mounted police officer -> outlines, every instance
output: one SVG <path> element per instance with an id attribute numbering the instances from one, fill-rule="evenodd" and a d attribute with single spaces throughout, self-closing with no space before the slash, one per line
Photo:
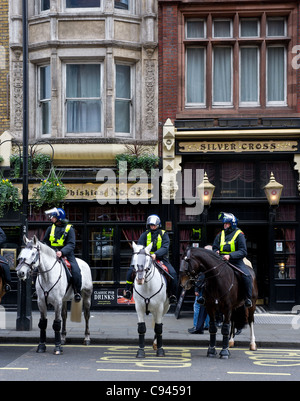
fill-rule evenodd
<path id="1" fill-rule="evenodd" d="M 74 290 L 74 298 L 75 302 L 79 302 L 81 299 L 81 289 L 82 281 L 81 272 L 76 260 L 74 253 L 76 240 L 75 237 L 75 231 L 71 224 L 70 225 L 66 219 L 66 215 L 64 210 L 60 208 L 54 208 L 45 212 L 46 216 L 47 214 L 51 220 L 52 224 L 51 226 L 47 228 L 43 241 L 45 243 L 49 246 L 56 251 L 57 258 L 66 257 L 69 262 L 70 261 L 73 280 Z"/>
<path id="2" fill-rule="evenodd" d="M 225 228 L 215 238 L 212 249 L 216 252 L 223 256 L 223 258 L 238 268 L 243 272 L 242 277 L 246 293 L 245 306 L 250 308 L 252 305 L 252 279 L 248 269 L 242 260 L 247 256 L 247 248 L 244 234 L 237 226 L 238 220 L 233 214 L 229 213 L 221 212 L 218 217 L 218 220 L 223 222 Z"/>
<path id="3" fill-rule="evenodd" d="M 169 273 L 172 277 L 169 290 L 169 301 L 171 305 L 177 302 L 176 296 L 177 290 L 177 275 L 175 270 L 169 261 L 168 256 L 169 248 L 170 244 L 170 240 L 167 232 L 161 229 L 161 222 L 160 218 L 156 215 L 150 215 L 147 219 L 146 226 L 147 230 L 141 235 L 138 241 L 138 245 L 142 245 L 146 247 L 152 243 L 151 256 L 154 261 L 157 259 L 162 262 L 168 269 Z M 129 267 L 127 274 L 127 279 L 124 294 L 126 298 L 130 299 L 132 294 L 133 280 L 133 267 Z"/>
<path id="4" fill-rule="evenodd" d="M 4 283 L 3 287 L 6 293 L 10 291 L 11 289 L 11 276 L 10 269 L 9 265 L 7 261 L 4 257 L 0 256 L 0 264 L 3 270 L 4 278 L 3 276 Z M 6 241 L 6 235 L 3 230 L 4 229 L 0 228 L 0 248 Z"/>

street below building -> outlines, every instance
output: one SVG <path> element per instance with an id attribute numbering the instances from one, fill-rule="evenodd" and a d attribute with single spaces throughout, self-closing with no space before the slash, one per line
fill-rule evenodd
<path id="1" fill-rule="evenodd" d="M 0 381 L 102 381 L 102 396 L 132 395 L 134 399 L 139 397 L 142 392 L 154 396 L 162 395 L 165 391 L 175 395 L 191 395 L 197 381 L 298 381 L 300 377 L 300 349 L 272 348 L 263 348 L 253 352 L 241 347 L 232 349 L 230 359 L 206 358 L 207 347 L 165 346 L 165 358 L 157 358 L 152 348 L 146 346 L 146 359 L 139 359 L 135 358 L 137 346 L 111 345 L 92 345 L 88 347 L 80 345 L 65 345 L 63 355 L 53 355 L 53 344 L 48 344 L 46 353 L 40 354 L 36 353 L 36 345 L 21 342 L 16 344 L 0 344 Z M 133 393 L 126 394 L 130 388 Z"/>

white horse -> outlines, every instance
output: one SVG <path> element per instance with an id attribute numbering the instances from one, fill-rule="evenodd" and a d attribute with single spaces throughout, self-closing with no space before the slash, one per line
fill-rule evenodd
<path id="1" fill-rule="evenodd" d="M 145 343 L 145 335 L 146 331 L 145 318 L 145 314 L 152 313 L 155 336 L 154 339 L 153 348 L 157 350 L 156 355 L 160 357 L 165 355 L 162 347 L 163 317 L 169 309 L 169 303 L 166 286 L 166 281 L 162 274 L 154 264 L 150 252 L 152 247 L 152 243 L 147 247 L 138 244 L 132 243 L 133 253 L 131 264 L 134 268 L 136 275 L 134 282 L 133 295 L 135 303 L 135 307 L 138 317 L 139 349 L 136 356 L 138 358 L 145 358 L 145 353 L 144 349 Z"/>
<path id="2" fill-rule="evenodd" d="M 40 319 L 39 323 L 40 333 L 40 341 L 36 352 L 46 352 L 47 305 L 50 304 L 54 307 L 55 315 L 54 321 L 52 326 L 55 333 L 55 345 L 54 354 L 58 355 L 62 353 L 62 346 L 65 342 L 67 311 L 67 302 L 73 298 L 74 294 L 72 286 L 69 282 L 65 268 L 60 259 L 57 258 L 55 251 L 45 244 L 41 243 L 35 235 L 30 241 L 24 236 L 25 247 L 20 253 L 18 259 L 17 274 L 19 279 L 26 280 L 33 272 L 37 270 L 36 290 L 38 298 L 38 306 L 40 313 Z M 76 259 L 80 268 L 82 277 L 82 286 L 81 290 L 85 321 L 85 335 L 84 344 L 90 345 L 90 336 L 89 325 L 91 297 L 93 287 L 91 273 L 89 265 L 81 259 Z M 61 336 L 61 317 L 63 321 Z"/>

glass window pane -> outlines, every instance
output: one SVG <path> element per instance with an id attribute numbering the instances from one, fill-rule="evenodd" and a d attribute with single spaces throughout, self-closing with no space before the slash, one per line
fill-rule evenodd
<path id="1" fill-rule="evenodd" d="M 285 19 L 268 19 L 267 24 L 267 36 L 274 37 L 281 36 L 285 36 Z"/>
<path id="2" fill-rule="evenodd" d="M 241 37 L 257 37 L 258 35 L 258 21 L 253 19 L 243 19 L 242 21 L 241 19 L 240 33 Z"/>
<path id="3" fill-rule="evenodd" d="M 232 102 L 232 85 L 231 52 L 231 48 L 227 47 L 215 47 L 214 50 L 213 80 L 213 103 L 222 103 L 224 104 Z"/>
<path id="4" fill-rule="evenodd" d="M 42 116 L 42 133 L 43 135 L 48 134 L 50 133 L 51 127 L 51 103 L 49 102 L 44 102 L 46 103 L 42 103 L 41 107 L 42 111 L 41 110 Z"/>
<path id="5" fill-rule="evenodd" d="M 240 74 L 240 78 L 241 102 L 258 102 L 258 81 L 259 77 L 258 70 L 258 48 L 250 48 L 242 48 L 240 53 L 241 57 Z"/>
<path id="6" fill-rule="evenodd" d="M 101 130 L 101 102 L 96 100 L 72 101 L 68 100 L 67 103 L 67 132 L 72 133 L 87 132 L 85 133 L 100 132 Z"/>
<path id="7" fill-rule="evenodd" d="M 186 32 L 187 38 L 191 39 L 194 38 L 204 38 L 205 36 L 205 25 L 204 21 L 198 20 L 187 20 L 186 27 Z"/>
<path id="8" fill-rule="evenodd" d="M 231 21 L 229 20 L 215 20 L 213 25 L 214 29 L 214 37 L 221 37 L 223 38 L 232 36 L 231 29 Z"/>
<path id="9" fill-rule="evenodd" d="M 204 48 L 187 48 L 187 57 L 186 88 L 186 99 L 187 103 L 204 103 L 205 99 L 204 89 L 205 85 L 205 52 Z"/>
<path id="10" fill-rule="evenodd" d="M 51 76 L 50 71 L 51 73 L 50 66 L 40 67 L 40 99 L 50 99 L 51 97 Z"/>
<path id="11" fill-rule="evenodd" d="M 66 0 L 66 7 L 69 8 L 87 8 L 100 7 L 100 0 Z"/>
<path id="12" fill-rule="evenodd" d="M 115 0 L 115 8 L 120 9 L 128 10 L 129 6 L 129 0 Z"/>
<path id="13" fill-rule="evenodd" d="M 128 101 L 116 100 L 115 105 L 115 130 L 116 132 L 120 132 L 129 133 L 130 131 L 130 102 Z"/>
<path id="14" fill-rule="evenodd" d="M 75 98 L 98 97 L 100 96 L 100 65 L 84 64 L 76 64 L 70 65 L 70 63 L 67 67 L 67 97 Z"/>
<path id="15" fill-rule="evenodd" d="M 41 0 L 41 11 L 49 10 L 50 8 L 50 0 Z"/>
<path id="16" fill-rule="evenodd" d="M 285 51 L 284 47 L 269 47 L 267 50 L 267 102 L 285 102 L 285 83 L 286 79 L 285 74 Z"/>
<path id="17" fill-rule="evenodd" d="M 131 97 L 130 90 L 130 85 L 131 87 L 130 80 L 130 66 L 122 65 L 117 65 L 116 68 L 116 97 L 119 98 L 125 98 L 129 99 Z"/>

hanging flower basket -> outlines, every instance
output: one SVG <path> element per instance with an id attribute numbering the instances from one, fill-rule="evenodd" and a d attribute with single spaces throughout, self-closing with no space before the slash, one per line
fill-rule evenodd
<path id="1" fill-rule="evenodd" d="M 18 189 L 14 186 L 10 180 L 2 177 L 0 177 L 0 217 L 3 217 L 6 211 L 10 208 L 11 208 L 15 211 L 19 209 L 21 202 L 19 197 L 19 193 Z"/>
<path id="2" fill-rule="evenodd" d="M 40 207 L 44 205 L 51 207 L 55 207 L 58 203 L 63 201 L 66 197 L 68 191 L 64 185 L 61 180 L 61 176 L 58 176 L 54 168 L 51 168 L 50 172 L 47 178 L 42 180 L 39 188 L 34 191 L 33 197 L 35 206 Z"/>

